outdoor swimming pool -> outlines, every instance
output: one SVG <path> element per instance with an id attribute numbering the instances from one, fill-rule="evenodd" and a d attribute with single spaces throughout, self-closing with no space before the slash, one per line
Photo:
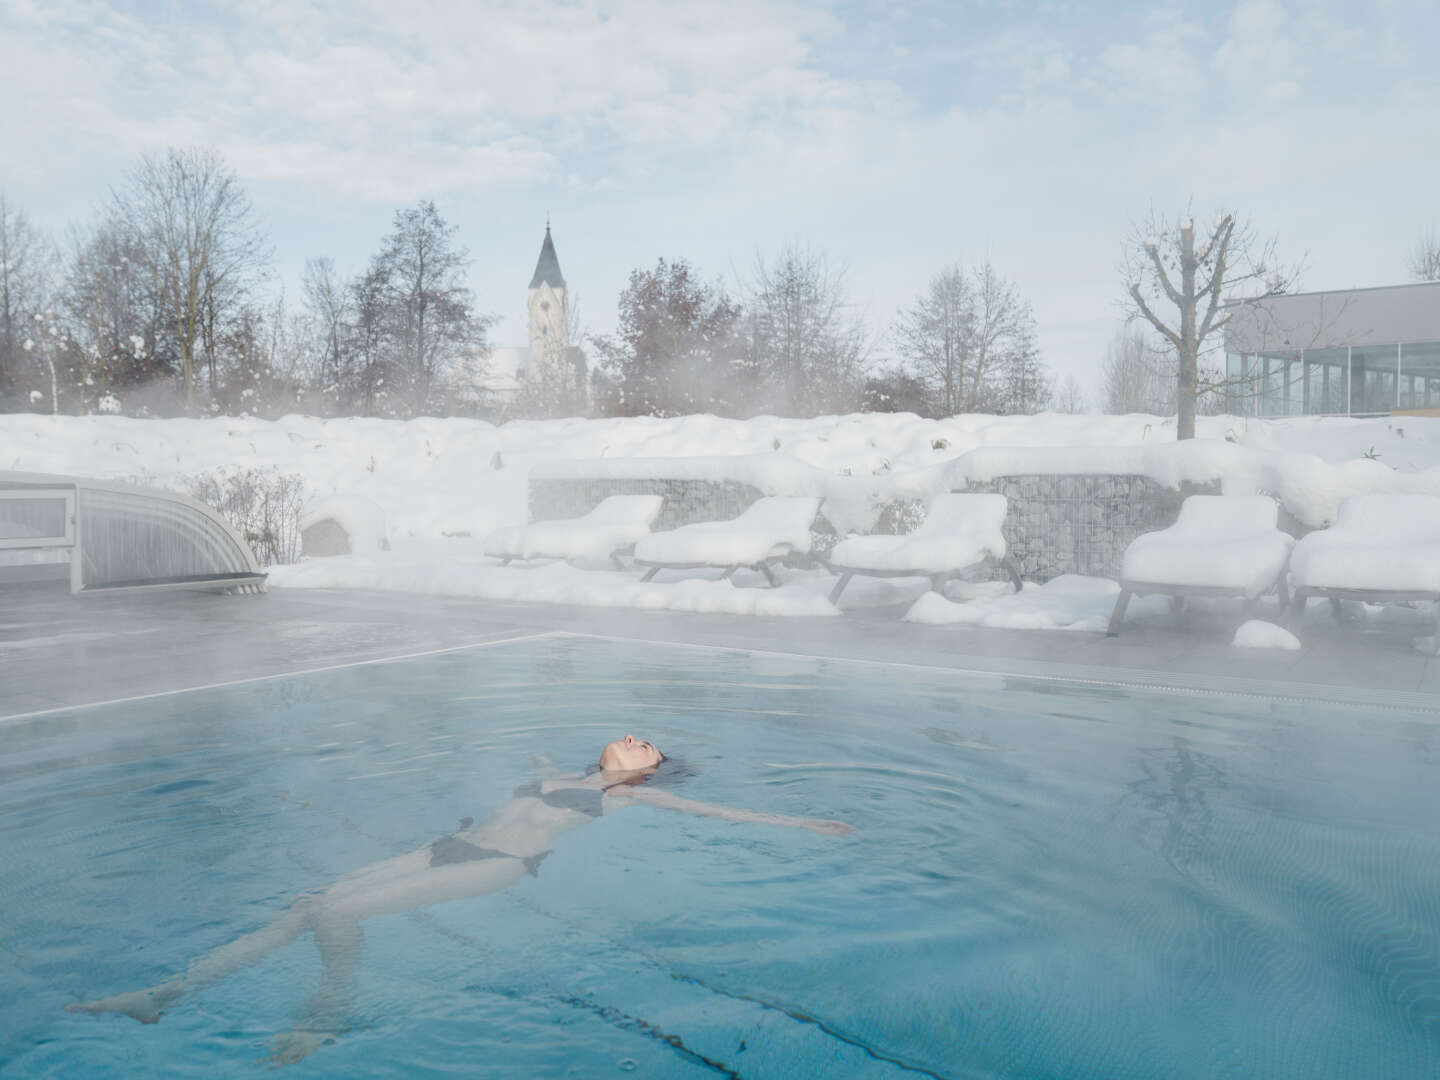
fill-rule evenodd
<path id="1" fill-rule="evenodd" d="M 1256 696 L 1201 695 L 556 635 L 392 663 L 372 664 L 85 709 L 0 725 L 0 1074 L 10 1076 L 250 1075 L 321 977 L 309 935 L 180 1002 L 156 1026 L 63 1012 L 65 1004 L 155 983 L 354 868 L 416 848 L 503 803 L 545 754 L 565 771 L 583 770 L 606 740 L 629 730 L 684 758 L 695 771 L 674 793 L 754 810 L 845 820 L 855 832 L 838 837 L 633 808 L 562 835 L 538 873 L 503 892 L 367 921 L 349 1031 L 291 1070 L 295 1076 L 685 1076 L 1427 1078 L 1440 1072 L 1440 719 L 1432 713 L 1328 707 Z"/>

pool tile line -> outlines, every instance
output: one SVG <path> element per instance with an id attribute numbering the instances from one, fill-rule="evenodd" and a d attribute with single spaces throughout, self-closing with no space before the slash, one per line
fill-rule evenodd
<path id="1" fill-rule="evenodd" d="M 1074 665 L 1048 664 L 1042 661 L 1014 659 L 1004 669 L 979 665 L 999 658 L 957 655 L 955 666 L 742 646 L 659 640 L 575 631 L 556 631 L 558 635 L 635 644 L 807 659 L 949 674 L 979 679 L 1009 678 L 1126 690 L 1144 690 L 1200 697 L 1242 698 L 1292 704 L 1328 704 L 1395 711 L 1440 713 L 1440 694 L 1307 684 L 1219 675 L 1193 677 L 1178 673 L 1133 668 L 1116 677 L 1074 673 Z"/>
<path id="2" fill-rule="evenodd" d="M 131 696 L 53 707 L 21 713 L 0 716 L 0 725 L 12 722 L 40 718 L 44 716 L 132 703 L 183 694 L 341 670 L 373 664 L 395 663 L 468 650 L 492 647 L 513 642 L 532 641 L 559 636 L 559 631 L 510 634 L 468 643 L 402 654 L 384 656 L 229 680 L 214 683 L 182 687 Z"/>

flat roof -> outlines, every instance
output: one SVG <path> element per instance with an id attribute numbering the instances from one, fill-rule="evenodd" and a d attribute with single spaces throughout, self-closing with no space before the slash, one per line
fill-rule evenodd
<path id="1" fill-rule="evenodd" d="M 1226 352 L 1239 353 L 1440 342 L 1440 282 L 1421 282 L 1396 285 L 1290 294 L 1230 304 L 1230 317 L 1224 332 Z"/>

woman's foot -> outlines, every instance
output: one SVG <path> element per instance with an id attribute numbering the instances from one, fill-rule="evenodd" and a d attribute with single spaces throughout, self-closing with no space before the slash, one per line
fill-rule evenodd
<path id="1" fill-rule="evenodd" d="M 155 989 L 147 989 L 127 993 L 91 1002 L 73 1003 L 66 1006 L 66 1012 L 95 1014 L 108 1013 L 120 1013 L 131 1017 L 144 1024 L 155 1024 L 160 1017 L 164 1003 Z"/>
<path id="2" fill-rule="evenodd" d="M 294 1064 L 302 1061 L 323 1046 L 336 1042 L 336 1034 L 330 1031 L 307 1029 L 295 1029 L 276 1036 L 270 1043 L 270 1054 L 262 1061 L 273 1068 Z"/>

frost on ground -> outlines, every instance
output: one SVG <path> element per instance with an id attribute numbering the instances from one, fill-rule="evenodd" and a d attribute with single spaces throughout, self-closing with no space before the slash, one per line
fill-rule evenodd
<path id="1" fill-rule="evenodd" d="M 1107 579 L 1064 574 L 1044 584 L 1026 583 L 1023 590 L 1016 594 L 1008 583 L 998 582 L 949 586 L 945 596 L 930 591 L 919 598 L 905 616 L 906 621 L 934 625 L 964 625 L 1004 629 L 1050 629 L 1105 632 L 1120 589 L 1118 583 Z M 1168 612 L 1170 607 L 1167 597 L 1153 596 L 1133 599 L 1127 612 L 1127 623 Z"/>
<path id="2" fill-rule="evenodd" d="M 1243 623 L 1237 630 L 1231 643 L 1236 648 L 1299 650 L 1303 647 L 1300 640 L 1291 632 L 1276 624 L 1262 620 L 1250 619 Z"/>

